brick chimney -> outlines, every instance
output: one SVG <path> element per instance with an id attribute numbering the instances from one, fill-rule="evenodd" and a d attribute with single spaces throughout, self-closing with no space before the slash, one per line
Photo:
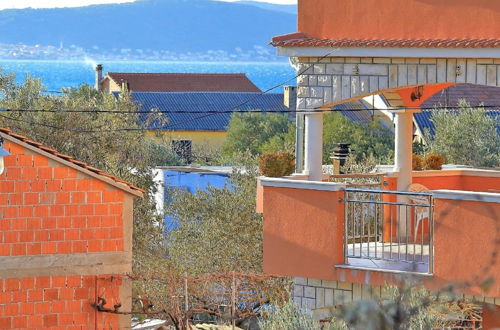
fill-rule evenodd
<path id="1" fill-rule="evenodd" d="M 95 89 L 99 91 L 103 90 L 102 89 L 101 83 L 103 78 L 103 68 L 102 64 L 98 64 L 95 69 Z"/>

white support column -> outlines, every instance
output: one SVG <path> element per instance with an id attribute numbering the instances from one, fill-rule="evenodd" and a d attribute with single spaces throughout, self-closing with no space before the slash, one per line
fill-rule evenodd
<path id="1" fill-rule="evenodd" d="M 396 113 L 395 124 L 395 166 L 394 171 L 398 172 L 397 183 L 397 191 L 406 191 L 412 182 L 412 156 L 413 122 L 413 111 L 405 111 L 403 112 Z M 407 211 L 405 207 L 400 207 L 397 228 L 399 238 L 408 237 L 409 234 L 407 229 Z M 405 203 L 409 200 L 404 196 L 398 196 L 398 202 Z"/>
<path id="2" fill-rule="evenodd" d="M 302 173 L 304 170 L 304 132 L 305 118 L 304 114 L 298 113 L 296 115 L 296 130 L 295 153 L 295 173 Z"/>
<path id="3" fill-rule="evenodd" d="M 408 186 L 412 181 L 412 156 L 413 122 L 413 113 L 410 111 L 404 111 L 406 112 L 396 113 L 395 124 L 395 166 L 394 171 L 398 173 L 397 190 L 406 190 Z"/>
<path id="4" fill-rule="evenodd" d="M 323 113 L 319 112 L 317 113 L 309 113 L 305 115 L 305 164 L 304 173 L 309 175 L 309 181 L 322 181 L 322 164 L 323 142 Z"/>

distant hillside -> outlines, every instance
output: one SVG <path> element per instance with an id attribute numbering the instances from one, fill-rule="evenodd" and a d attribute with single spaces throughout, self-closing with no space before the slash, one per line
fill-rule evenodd
<path id="1" fill-rule="evenodd" d="M 91 6 L 76 8 L 6 10 L 0 11 L 0 44 L 52 45 L 58 48 L 71 48 L 94 52 L 125 54 L 131 53 L 138 54 L 174 53 L 209 52 L 222 51 L 236 55 L 243 52 L 271 52 L 267 45 L 272 36 L 295 31 L 296 15 L 277 10 L 278 5 L 249 3 L 245 4 L 202 0 L 144 0 L 133 3 Z"/>

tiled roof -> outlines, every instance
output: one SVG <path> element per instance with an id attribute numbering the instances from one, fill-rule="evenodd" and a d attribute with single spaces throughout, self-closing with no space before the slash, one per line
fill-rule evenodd
<path id="1" fill-rule="evenodd" d="M 435 129 L 434 125 L 431 120 L 432 116 L 432 110 L 423 110 L 419 113 L 416 113 L 414 117 L 417 124 L 421 132 L 424 133 L 428 131 L 433 136 L 435 133 Z M 500 120 L 500 110 L 486 110 L 486 115 L 494 119 Z M 500 135 L 500 125 L 497 125 L 496 128 L 498 134 Z"/>
<path id="2" fill-rule="evenodd" d="M 62 154 L 53 149 L 31 140 L 24 136 L 17 134 L 13 133 L 10 129 L 4 128 L 0 128 L 0 132 L 19 141 L 29 145 L 39 150 L 50 154 L 58 158 L 63 161 L 69 162 L 74 165 L 76 165 L 76 168 L 83 169 L 91 172 L 103 178 L 106 178 L 111 180 L 118 184 L 117 186 L 124 185 L 133 191 L 137 191 L 141 193 L 145 192 L 144 190 L 135 186 L 131 183 L 120 179 L 112 175 L 106 173 L 83 162 L 79 161 L 68 155 Z"/>
<path id="3" fill-rule="evenodd" d="M 274 111 L 287 111 L 288 109 L 283 103 L 283 94 L 267 93 L 268 94 L 256 93 L 214 92 L 194 92 L 190 93 L 170 92 L 131 92 L 132 99 L 140 106 L 142 111 L 156 109 L 166 112 L 164 115 L 168 120 L 167 124 L 158 127 L 153 123 L 150 128 L 161 128 L 168 130 L 209 131 L 223 131 L 227 128 L 231 115 L 228 111 L 247 111 L 251 110 Z M 180 111 L 188 111 L 191 113 L 177 113 Z M 207 111 L 219 112 L 221 113 L 206 113 Z"/>
<path id="4" fill-rule="evenodd" d="M 500 87 L 484 86 L 469 84 L 457 84 L 446 89 L 434 95 L 424 102 L 421 107 L 423 108 L 422 112 L 414 114 L 415 120 L 421 131 L 428 130 L 433 136 L 434 132 L 434 126 L 431 121 L 432 113 L 432 108 L 439 108 L 440 106 L 453 107 L 458 106 L 459 100 L 464 99 L 473 107 L 477 107 L 483 104 L 486 108 L 486 114 L 493 118 L 500 118 Z M 496 127 L 498 132 L 500 135 L 500 124 Z"/>
<path id="5" fill-rule="evenodd" d="M 292 33 L 286 35 L 278 36 L 273 38 L 270 44 L 277 47 L 339 47 L 343 48 L 356 47 L 399 48 L 495 48 L 500 47 L 500 39 L 419 39 L 391 39 L 384 40 L 354 39 L 321 39 L 309 37 L 302 33 Z"/>
<path id="6" fill-rule="evenodd" d="M 422 111 L 414 114 L 414 118 L 416 123 L 422 132 L 428 130 L 432 136 L 435 133 L 434 126 L 431 121 L 432 113 L 432 109 L 442 107 L 457 107 L 460 99 L 465 99 L 473 108 L 484 104 L 487 116 L 500 119 L 500 87 L 485 86 L 469 84 L 457 84 L 446 89 L 434 95 L 428 99 L 421 105 Z M 356 122 L 363 124 L 369 123 L 372 119 L 372 111 L 359 100 L 336 105 L 333 109 L 338 110 L 345 116 Z M 497 125 L 497 131 L 500 135 L 500 125 Z"/>
<path id="7" fill-rule="evenodd" d="M 245 74 L 241 73 L 215 74 L 209 73 L 205 74 L 191 73 L 121 73 L 109 72 L 107 75 L 119 85 L 123 82 L 127 82 L 129 90 L 138 92 L 142 91 L 147 92 L 182 92 L 205 91 L 249 92 L 261 92 L 261 90 L 247 78 Z"/>
<path id="8" fill-rule="evenodd" d="M 361 100 L 357 100 L 349 102 L 340 104 L 333 107 L 333 110 L 341 112 L 341 114 L 353 121 L 362 124 L 369 124 L 373 120 L 372 111 L 367 108 Z"/>

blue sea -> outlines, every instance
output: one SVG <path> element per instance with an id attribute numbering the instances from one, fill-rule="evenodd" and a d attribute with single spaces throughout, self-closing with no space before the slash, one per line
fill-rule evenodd
<path id="1" fill-rule="evenodd" d="M 286 85 L 295 85 L 295 72 L 288 62 L 184 62 L 180 61 L 172 62 L 132 61 L 102 61 L 104 73 L 109 72 L 144 72 L 159 73 L 163 72 L 182 73 L 245 73 L 261 90 L 265 90 L 291 79 Z M 58 91 L 66 87 L 76 87 L 83 84 L 94 85 L 94 69 L 97 63 L 90 60 L 74 61 L 18 60 L 0 60 L 0 70 L 9 73 L 15 73 L 17 82 L 20 83 L 24 81 L 27 74 L 41 79 L 47 91 Z M 273 92 L 282 92 L 282 87 L 273 90 Z"/>

